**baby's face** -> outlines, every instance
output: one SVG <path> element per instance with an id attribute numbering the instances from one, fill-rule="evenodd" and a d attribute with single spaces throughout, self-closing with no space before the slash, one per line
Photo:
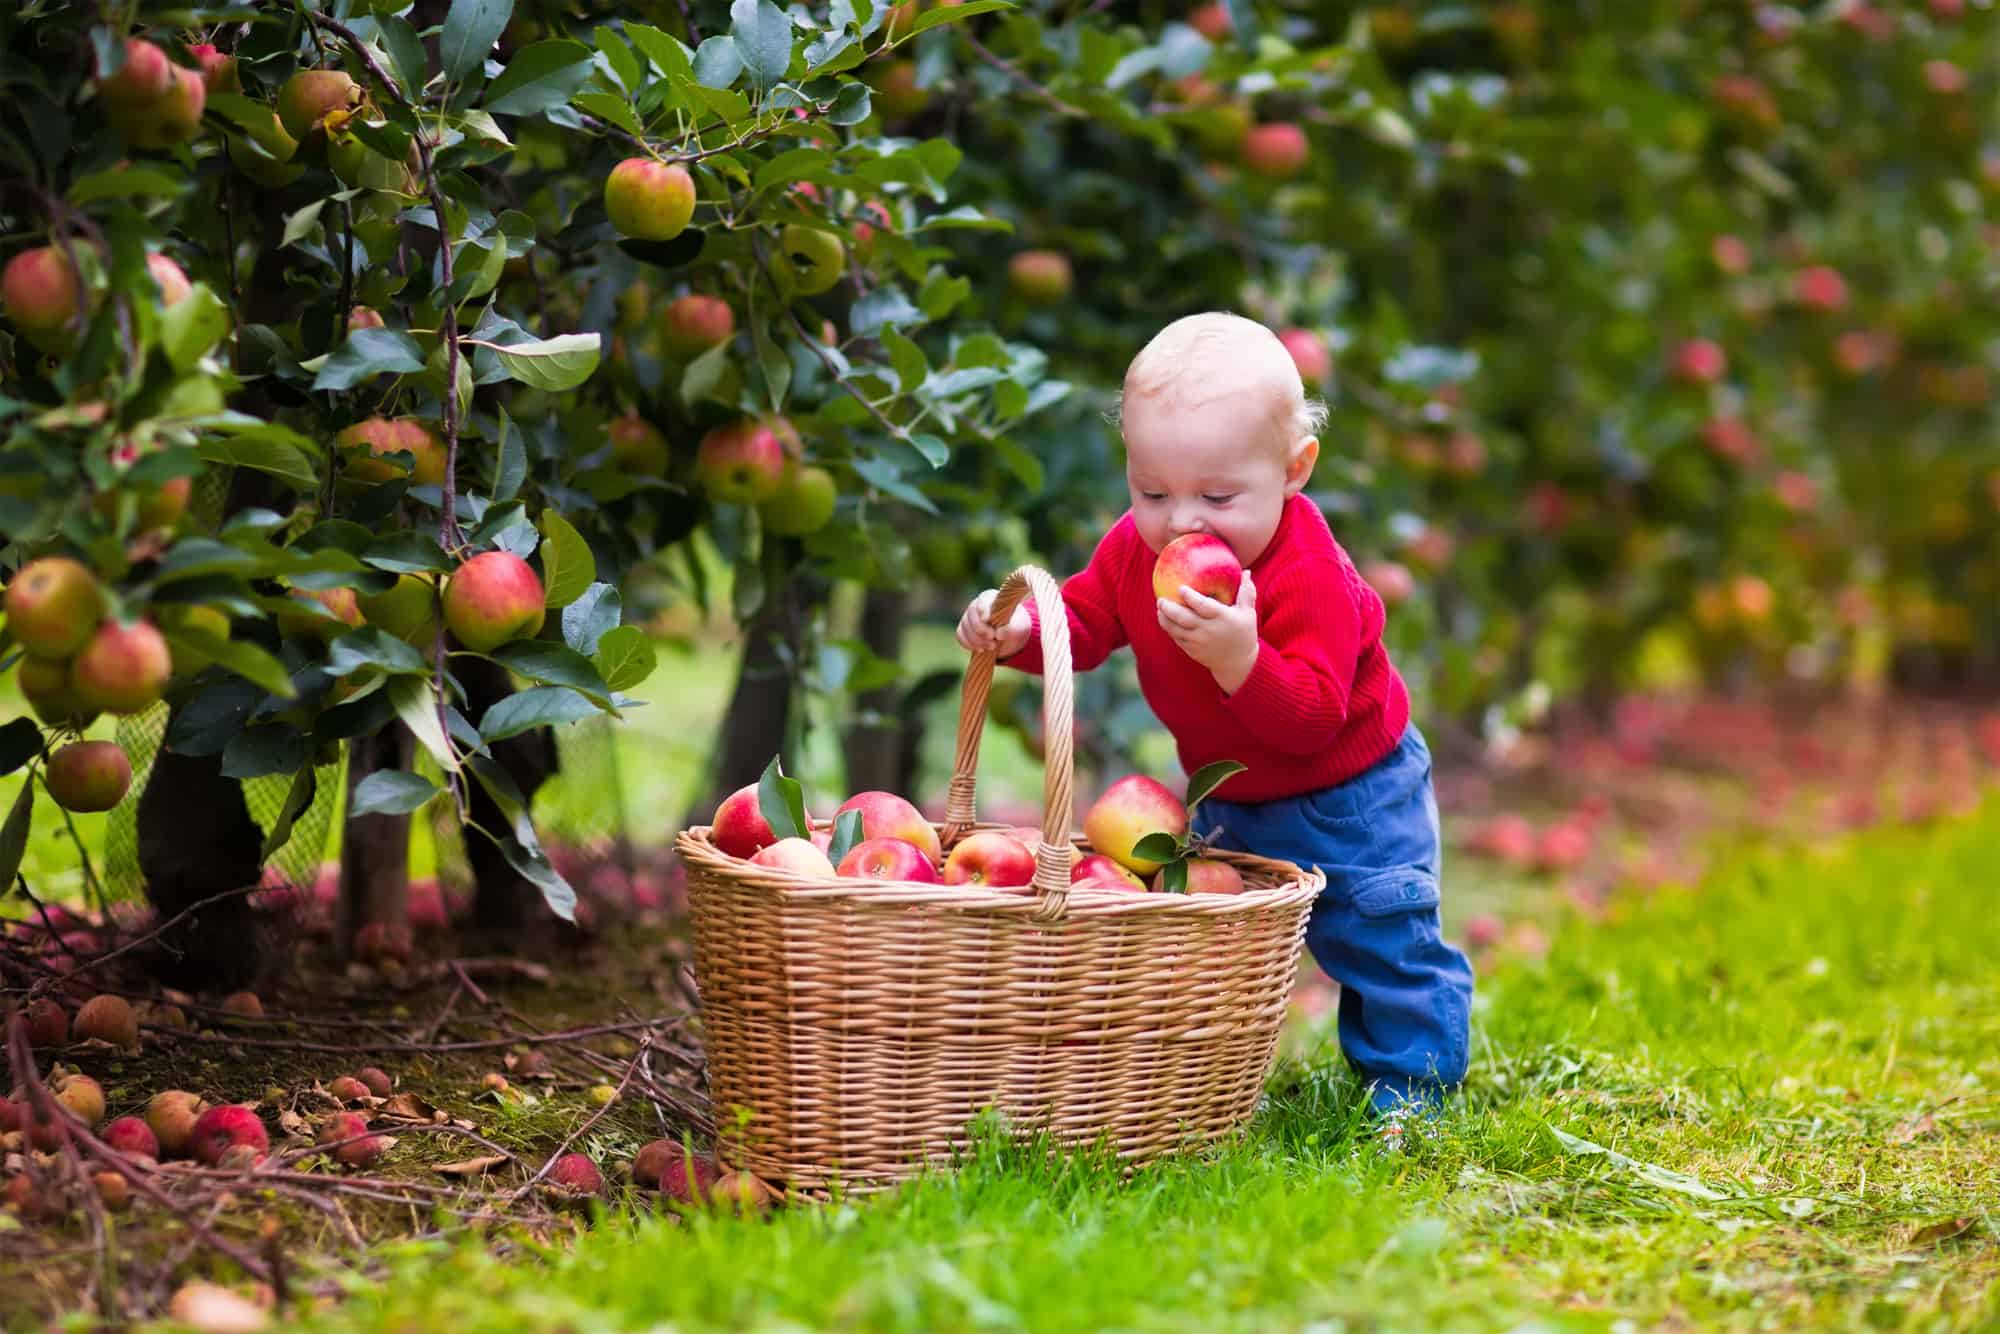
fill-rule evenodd
<path id="1" fill-rule="evenodd" d="M 1246 568 L 1263 553 L 1276 531 L 1285 501 L 1305 485 L 1318 449 L 1314 440 L 1286 441 L 1272 424 L 1272 412 L 1258 392 L 1227 394 L 1193 406 L 1144 398 L 1128 401 L 1121 412 L 1132 510 L 1141 537 L 1156 554 L 1173 538 L 1203 532 L 1223 539 Z"/>

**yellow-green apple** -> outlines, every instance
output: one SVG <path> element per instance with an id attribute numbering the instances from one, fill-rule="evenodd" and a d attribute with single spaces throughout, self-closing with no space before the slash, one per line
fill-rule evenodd
<path id="1" fill-rule="evenodd" d="M 1386 607 L 1395 607 L 1405 602 L 1415 593 L 1415 580 L 1408 568 L 1399 562 L 1383 560 L 1370 563 L 1360 571 L 1363 578 L 1376 592 Z"/>
<path id="2" fill-rule="evenodd" d="M 729 503 L 760 504 L 776 496 L 784 481 L 787 468 L 786 448 L 771 424 L 750 417 L 709 430 L 699 444 L 694 473 L 712 500 Z"/>
<path id="3" fill-rule="evenodd" d="M 362 89 L 344 71 L 315 69 L 296 72 L 282 87 L 277 98 L 276 110 L 285 133 L 297 144 L 305 145 L 318 136 L 323 139 L 325 119 L 330 112 L 350 110 L 362 101 Z"/>
<path id="4" fill-rule="evenodd" d="M 1157 871 L 1162 864 L 1134 855 L 1134 846 L 1149 833 L 1162 832 L 1178 838 L 1188 833 L 1188 814 L 1182 802 L 1163 785 L 1146 775 L 1129 775 L 1112 783 L 1087 812 L 1082 826 L 1094 849 L 1144 876 Z"/>
<path id="5" fill-rule="evenodd" d="M 834 878 L 835 870 L 827 855 L 809 839 L 789 836 L 756 851 L 749 859 L 753 864 L 785 870 L 813 878 Z"/>
<path id="6" fill-rule="evenodd" d="M 202 73 L 208 94 L 242 92 L 242 82 L 235 57 L 221 51 L 211 43 L 193 44 L 188 49 Z"/>
<path id="7" fill-rule="evenodd" d="M 808 535 L 824 527 L 831 520 L 837 501 L 837 489 L 833 476 L 824 468 L 809 466 L 789 470 L 774 495 L 760 507 L 766 529 L 779 536 L 796 537 Z"/>
<path id="8" fill-rule="evenodd" d="M 1721 379 L 1727 370 L 1727 357 L 1723 348 L 1711 339 L 1698 337 L 1686 340 L 1676 348 L 1672 361 L 1672 371 L 1676 379 L 1688 384 L 1701 385 L 1711 384 Z"/>
<path id="9" fill-rule="evenodd" d="M 659 325 L 663 347 L 671 357 L 683 361 L 691 360 L 730 339 L 735 329 L 733 310 L 727 301 L 720 297 L 701 293 L 688 293 L 669 303 L 661 314 Z"/>
<path id="10" fill-rule="evenodd" d="M 513 639 L 538 633 L 545 619 L 545 590 L 539 577 L 523 559 L 506 551 L 490 551 L 474 556 L 455 571 L 448 582 L 442 603 L 447 626 L 463 646 L 476 652 L 487 652 Z"/>
<path id="11" fill-rule="evenodd" d="M 43 557 L 26 563 L 7 585 L 4 603 L 8 627 L 15 641 L 30 653 L 43 658 L 65 658 L 79 651 L 93 637 L 103 612 L 100 587 L 90 569 L 68 557 Z"/>
<path id="12" fill-rule="evenodd" d="M 687 227 L 695 207 L 696 193 L 692 178 L 684 167 L 645 157 L 632 157 L 617 163 L 605 181 L 603 197 L 607 214 L 614 228 L 622 235 L 639 240 L 668 240 L 680 234 Z"/>
<path id="13" fill-rule="evenodd" d="M 365 623 L 355 590 L 347 586 L 315 590 L 292 588 L 286 594 L 301 610 L 278 612 L 275 618 L 281 633 L 288 637 L 308 637 L 328 642 L 349 630 Z"/>
<path id="14" fill-rule="evenodd" d="M 759 802 L 759 786 L 753 783 L 739 789 L 723 800 L 711 819 L 711 839 L 718 850 L 729 856 L 746 859 L 777 841 L 776 834 L 763 816 Z"/>
<path id="15" fill-rule="evenodd" d="M 1245 888 L 1240 874 L 1234 866 L 1215 858 L 1189 858 L 1186 864 L 1185 893 L 1240 894 Z M 1161 891 L 1165 872 L 1164 868 L 1154 877 L 1153 888 Z"/>
<path id="16" fill-rule="evenodd" d="M 99 72 L 95 81 L 96 94 L 108 112 L 114 105 L 121 110 L 142 108 L 150 105 L 166 94 L 173 81 L 172 66 L 163 51 L 153 43 L 139 38 L 128 38 L 125 43 L 124 61 L 117 71 L 108 75 Z"/>
<path id="17" fill-rule="evenodd" d="M 903 839 L 880 837 L 865 839 L 850 849 L 837 866 L 837 874 L 842 877 L 930 884 L 938 883 L 938 875 L 933 862 L 923 849 Z"/>
<path id="18" fill-rule="evenodd" d="M 161 291 L 162 306 L 171 307 L 191 294 L 192 286 L 184 271 L 173 259 L 153 251 L 147 255 L 147 268 Z"/>
<path id="19" fill-rule="evenodd" d="M 1097 853 L 1083 856 L 1072 869 L 1071 884 L 1118 889 L 1145 891 L 1147 886 L 1144 880 L 1111 857 Z"/>
<path id="20" fill-rule="evenodd" d="M 1793 296 L 1800 305 L 1819 311 L 1836 311 L 1844 308 L 1848 300 L 1847 284 L 1838 270 L 1826 265 L 1813 265 L 1796 274 L 1793 285 Z"/>
<path id="21" fill-rule="evenodd" d="M 821 228 L 802 224 L 787 224 L 780 234 L 779 275 L 794 293 L 808 296 L 825 292 L 839 280 L 846 267 L 845 247 L 837 235 Z"/>
<path id="22" fill-rule="evenodd" d="M 1027 885 L 1032 882 L 1036 869 L 1035 857 L 1015 839 L 1000 831 L 978 831 L 967 836 L 953 847 L 942 867 L 942 881 L 946 884 L 974 884 L 997 888 Z"/>
<path id="23" fill-rule="evenodd" d="M 1226 5 L 1220 2 L 1203 4 L 1190 12 L 1187 19 L 1188 23 L 1210 41 L 1218 43 L 1225 41 L 1233 29 L 1233 23 Z"/>
<path id="24" fill-rule="evenodd" d="M 873 790 L 854 794 L 838 807 L 835 817 L 853 809 L 861 813 L 863 839 L 900 839 L 918 847 L 934 866 L 941 859 L 941 845 L 935 829 L 916 807 L 903 797 L 886 791 Z"/>
<path id="25" fill-rule="evenodd" d="M 910 118 L 922 112 L 929 103 L 931 95 L 929 90 L 918 85 L 918 72 L 914 61 L 903 59 L 887 62 L 873 78 L 872 105 L 888 120 L 900 120 Z"/>
<path id="26" fill-rule="evenodd" d="M 193 478 L 184 476 L 140 489 L 134 513 L 134 524 L 141 532 L 173 527 L 185 513 L 191 497 Z M 110 518 L 116 514 L 118 498 L 117 491 L 103 491 L 95 498 L 94 509 Z"/>
<path id="27" fill-rule="evenodd" d="M 402 474 L 387 455 L 407 452 L 414 458 L 409 480 L 416 485 L 442 485 L 445 469 L 444 444 L 422 422 L 412 418 L 387 419 L 374 416 L 346 427 L 334 439 L 346 458 L 342 481 L 367 485 L 384 483 Z"/>
<path id="28" fill-rule="evenodd" d="M 97 812 L 110 810 L 122 800 L 130 785 L 131 771 L 129 760 L 122 748 L 112 741 L 96 740 L 73 742 L 56 751 L 49 761 L 44 777 L 49 793 L 59 806 L 73 812 Z"/>
<path id="29" fill-rule="evenodd" d="M 659 429 L 633 411 L 612 420 L 606 429 L 614 460 L 626 472 L 650 476 L 658 476 L 666 472 L 670 459 L 669 443 Z"/>
<path id="30" fill-rule="evenodd" d="M 1008 276 L 1010 290 L 1018 297 L 1030 304 L 1044 306 L 1059 303 L 1069 296 L 1073 287 L 1073 271 L 1068 257 L 1060 252 L 1044 249 L 1017 252 L 1009 261 Z"/>
<path id="31" fill-rule="evenodd" d="M 1310 145 L 1302 128 L 1288 121 L 1255 126 L 1245 134 L 1241 147 L 1242 164 L 1256 175 L 1275 180 L 1287 180 L 1299 176 L 1311 159 Z"/>
<path id="32" fill-rule="evenodd" d="M 43 246 L 22 251 L 9 261 L 0 277 L 0 293 L 8 319 L 28 341 L 46 352 L 58 354 L 66 348 L 72 336 L 69 326 L 79 310 L 83 295 L 79 278 L 66 253 L 57 246 Z"/>
<path id="33" fill-rule="evenodd" d="M 255 126 L 240 129 L 229 137 L 227 144 L 228 156 L 238 170 L 255 182 L 270 188 L 283 188 L 303 174 L 305 168 L 292 162 L 299 145 L 288 132 L 276 113 L 272 111 L 267 125 L 260 116 Z"/>
<path id="34" fill-rule="evenodd" d="M 158 1141 L 162 1158 L 174 1158 L 188 1155 L 195 1125 L 199 1117 L 207 1108 L 205 1101 L 195 1094 L 181 1090 L 166 1090 L 154 1095 L 149 1102 L 143 1119 Z"/>
<path id="35" fill-rule="evenodd" d="M 1170 541 L 1156 559 L 1153 574 L 1153 589 L 1157 598 L 1180 602 L 1183 586 L 1225 604 L 1234 605 L 1244 570 L 1226 542 L 1210 534 L 1190 533 Z"/>
<path id="36" fill-rule="evenodd" d="M 168 148 L 192 139 L 200 127 L 208 94 L 201 71 L 176 65 L 171 67 L 171 82 L 165 93 L 153 101 L 122 116 L 107 115 L 129 144 L 139 148 Z"/>
<path id="37" fill-rule="evenodd" d="M 86 727 L 97 715 L 97 711 L 87 707 L 77 695 L 71 673 L 71 659 L 40 658 L 29 653 L 21 660 L 17 675 L 20 690 L 37 717 L 50 726 Z"/>
<path id="38" fill-rule="evenodd" d="M 1313 387 L 1322 386 L 1331 374 L 1332 367 L 1331 356 L 1325 341 L 1319 334 L 1311 330 L 1293 327 L 1280 331 L 1276 336 L 1292 358 L 1304 383 Z"/>
<path id="39" fill-rule="evenodd" d="M 426 576 L 405 573 L 399 575 L 394 585 L 380 593 L 358 595 L 358 607 L 366 622 L 397 638 L 420 648 L 428 648 L 434 639 L 440 621 L 434 580 Z"/>

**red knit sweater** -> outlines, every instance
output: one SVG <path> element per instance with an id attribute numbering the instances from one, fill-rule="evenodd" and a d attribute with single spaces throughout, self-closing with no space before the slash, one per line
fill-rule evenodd
<path id="1" fill-rule="evenodd" d="M 1256 591 L 1260 641 L 1257 663 L 1238 691 L 1226 696 L 1208 669 L 1193 660 L 1159 628 L 1152 582 L 1155 554 L 1143 543 L 1129 510 L 1101 541 L 1088 566 L 1063 584 L 1075 671 L 1090 671 L 1122 645 L 1132 645 L 1142 692 L 1157 717 L 1176 739 L 1181 763 L 1188 774 L 1219 759 L 1249 766 L 1215 791 L 1222 800 L 1253 802 L 1298 795 L 1345 781 L 1383 759 L 1401 739 L 1410 715 L 1408 691 L 1381 642 L 1385 607 L 1332 535 L 1318 506 L 1299 494 L 1288 500 L 1272 542 L 1250 568 Z M 1039 675 L 1043 667 L 1039 633 L 1005 665 Z"/>

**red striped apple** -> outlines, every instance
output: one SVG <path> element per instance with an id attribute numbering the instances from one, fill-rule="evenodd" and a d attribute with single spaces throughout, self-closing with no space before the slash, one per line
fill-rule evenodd
<path id="1" fill-rule="evenodd" d="M 163 636 L 150 622 L 143 620 L 127 625 L 107 619 L 72 663 L 72 678 L 77 697 L 86 708 L 116 714 L 137 714 L 158 700 L 172 672 L 171 656 Z"/>
<path id="2" fill-rule="evenodd" d="M 729 340 L 735 331 L 733 310 L 726 300 L 718 296 L 690 292 L 671 302 L 661 315 L 660 328 L 662 343 L 666 351 L 677 360 L 688 361 Z"/>
<path id="3" fill-rule="evenodd" d="M 23 251 L 9 260 L 0 279 L 0 293 L 7 317 L 21 334 L 44 351 L 59 352 L 66 347 L 71 336 L 69 326 L 84 299 L 80 280 L 66 253 L 57 246 L 42 246 Z"/>
<path id="4" fill-rule="evenodd" d="M 1073 269 L 1067 256 L 1057 251 L 1042 249 L 1019 252 L 1010 260 L 1008 270 L 1009 287 L 1014 294 L 1030 304 L 1044 306 L 1057 304 L 1068 297 L 1073 287 Z"/>
<path id="5" fill-rule="evenodd" d="M 915 806 L 901 796 L 885 791 L 866 791 L 852 796 L 837 809 L 835 817 L 852 809 L 861 812 L 864 839 L 900 839 L 917 847 L 934 867 L 943 856 L 937 832 Z"/>
<path id="6" fill-rule="evenodd" d="M 1226 542 L 1209 534 L 1192 533 L 1184 535 L 1169 542 L 1156 559 L 1153 575 L 1153 588 L 1157 598 L 1180 602 L 1184 586 L 1227 605 L 1234 605 L 1244 570 Z"/>
<path id="7" fill-rule="evenodd" d="M 770 424 L 748 418 L 711 429 L 699 443 L 695 470 L 696 476 L 712 500 L 725 503 L 760 504 L 773 498 L 782 487 L 788 467 L 784 443 Z"/>
<path id="8" fill-rule="evenodd" d="M 63 808 L 73 812 L 98 812 L 111 810 L 123 799 L 131 783 L 131 769 L 127 753 L 112 740 L 78 741 L 64 746 L 50 758 L 45 774 L 45 782 L 52 798 Z"/>
<path id="9" fill-rule="evenodd" d="M 777 841 L 777 836 L 761 812 L 758 785 L 753 783 L 738 789 L 719 805 L 711 821 L 711 839 L 718 850 L 731 857 L 746 858 Z"/>
<path id="10" fill-rule="evenodd" d="M 462 645 L 476 652 L 488 652 L 511 640 L 538 633 L 545 619 L 545 592 L 540 579 L 526 561 L 508 551 L 488 551 L 475 556 L 460 566 L 448 581 L 443 600 L 443 610 L 447 626 Z"/>
<path id="11" fill-rule="evenodd" d="M 1032 883 L 1036 868 L 1034 856 L 1015 839 L 1000 831 L 980 831 L 971 834 L 954 846 L 944 863 L 942 879 L 945 884 L 977 884 L 995 888 L 1021 886 Z"/>

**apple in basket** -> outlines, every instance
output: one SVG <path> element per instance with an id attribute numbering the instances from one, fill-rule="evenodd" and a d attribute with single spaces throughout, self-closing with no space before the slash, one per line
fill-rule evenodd
<path id="1" fill-rule="evenodd" d="M 1090 854 L 1079 859 L 1072 871 L 1071 884 L 1101 888 L 1144 891 L 1148 888 L 1145 881 L 1110 857 L 1099 854 Z"/>
<path id="2" fill-rule="evenodd" d="M 972 833 L 956 844 L 944 863 L 942 880 L 947 885 L 973 884 L 996 888 L 1028 885 L 1033 881 L 1036 868 L 1035 857 L 1017 839 L 1004 832 L 989 830 Z"/>
<path id="3" fill-rule="evenodd" d="M 909 842 L 898 838 L 868 838 L 852 847 L 839 863 L 838 874 L 845 877 L 938 884 L 937 871 L 924 850 Z"/>
<path id="4" fill-rule="evenodd" d="M 1185 891 L 1191 894 L 1241 894 L 1245 888 L 1241 875 L 1234 866 L 1216 859 L 1195 857 L 1187 860 Z M 1154 879 L 1153 888 L 1157 891 L 1163 888 L 1163 880 L 1166 873 L 1163 869 Z"/>
<path id="5" fill-rule="evenodd" d="M 1129 775 L 1112 783 L 1088 811 L 1083 822 L 1084 831 L 1095 851 L 1109 857 L 1145 877 L 1160 870 L 1160 863 L 1135 856 L 1133 851 L 1138 842 L 1149 833 L 1164 832 L 1178 839 L 1189 831 L 1189 818 L 1186 806 L 1166 786 L 1145 775 Z"/>
<path id="6" fill-rule="evenodd" d="M 755 852 L 749 859 L 752 864 L 786 870 L 809 877 L 830 879 L 835 877 L 835 869 L 825 853 L 810 840 L 791 836 L 778 841 Z"/>
<path id="7" fill-rule="evenodd" d="M 742 787 L 725 799 L 717 809 L 712 820 L 712 841 L 717 849 L 729 856 L 747 858 L 778 841 L 777 836 L 760 809 L 758 785 L 753 783 Z"/>
<path id="8" fill-rule="evenodd" d="M 884 791 L 866 791 L 851 796 L 838 809 L 835 816 L 853 809 L 861 814 L 863 840 L 891 839 L 901 840 L 917 847 L 934 868 L 941 859 L 942 851 L 937 832 L 916 806 L 903 797 Z"/>

